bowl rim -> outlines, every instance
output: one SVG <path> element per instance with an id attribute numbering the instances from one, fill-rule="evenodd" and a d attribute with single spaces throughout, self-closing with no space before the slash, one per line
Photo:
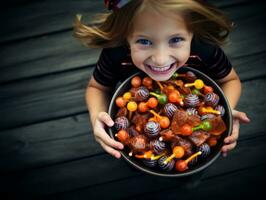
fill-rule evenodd
<path id="1" fill-rule="evenodd" d="M 166 177 L 182 177 L 191 175 L 201 171 L 206 168 L 213 164 L 216 159 L 220 156 L 221 152 L 220 150 L 206 163 L 195 169 L 191 171 L 179 172 L 171 174 L 169 172 L 169 174 L 161 172 L 156 172 L 152 171 L 140 166 L 129 158 L 123 150 L 119 150 L 122 156 L 125 160 L 136 168 L 146 173 L 157 176 Z M 228 109 L 228 122 L 229 120 L 227 131 L 227 135 L 225 135 L 225 137 L 232 134 L 232 126 L 233 120 L 231 108 L 228 100 L 223 91 L 220 87 L 215 81 L 205 74 L 197 69 L 186 66 L 184 66 L 176 70 L 176 72 L 185 70 L 186 71 L 191 71 L 203 77 L 213 84 L 215 86 L 215 90 L 218 90 L 222 95 L 222 97 Z M 120 91 L 134 76 L 143 74 L 149 76 L 142 71 L 138 71 L 130 76 L 121 83 L 116 89 L 111 99 L 108 110 L 108 113 L 111 117 L 112 107 L 112 102 L 114 102 L 117 95 Z M 112 131 L 112 127 L 109 127 L 108 130 L 109 134 L 112 138 L 116 140 Z"/>

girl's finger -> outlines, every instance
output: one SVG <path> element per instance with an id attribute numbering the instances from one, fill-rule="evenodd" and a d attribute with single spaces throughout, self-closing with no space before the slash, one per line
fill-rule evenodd
<path id="1" fill-rule="evenodd" d="M 95 131 L 95 138 L 96 136 L 98 140 L 103 142 L 108 146 L 110 146 L 117 149 L 123 149 L 124 147 L 122 143 L 118 142 L 113 139 L 106 133 L 104 129 L 100 130 L 99 129 L 96 133 Z"/>
<path id="2" fill-rule="evenodd" d="M 99 142 L 103 149 L 108 153 L 116 158 L 120 159 L 119 158 L 121 157 L 121 153 L 118 151 L 106 145 L 103 141 L 99 140 Z"/>
<path id="3" fill-rule="evenodd" d="M 236 147 L 237 143 L 238 142 L 234 142 L 228 145 L 224 145 L 221 150 L 223 154 L 226 154 L 230 151 Z"/>
<path id="4" fill-rule="evenodd" d="M 250 120 L 247 116 L 246 113 L 235 110 L 233 110 L 232 113 L 233 117 L 239 119 L 241 122 L 246 123 L 250 122 Z"/>
<path id="5" fill-rule="evenodd" d="M 104 112 L 100 112 L 98 115 L 99 120 L 102 121 L 102 122 L 110 127 L 112 127 L 114 124 L 114 122 L 108 113 Z"/>
<path id="6" fill-rule="evenodd" d="M 228 144 L 234 142 L 238 139 L 239 135 L 239 130 L 240 126 L 239 124 L 239 120 L 235 120 L 233 121 L 232 134 L 224 139 L 224 142 Z"/>

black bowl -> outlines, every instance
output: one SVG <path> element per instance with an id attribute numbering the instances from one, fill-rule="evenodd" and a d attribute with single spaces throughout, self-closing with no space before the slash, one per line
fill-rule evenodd
<path id="1" fill-rule="evenodd" d="M 221 136 L 216 145 L 213 147 L 210 155 L 187 170 L 183 172 L 180 172 L 173 170 L 170 172 L 164 172 L 156 168 L 150 168 L 145 165 L 138 159 L 133 156 L 131 158 L 128 154 L 130 148 L 126 147 L 121 152 L 122 157 L 128 162 L 135 167 L 140 170 L 153 175 L 167 177 L 181 177 L 191 175 L 201 171 L 209 166 L 219 157 L 224 138 L 231 134 L 232 128 L 232 115 L 229 103 L 222 90 L 217 84 L 217 83 L 207 76 L 201 72 L 193 68 L 187 67 L 183 67 L 177 70 L 178 73 L 184 73 L 188 71 L 193 71 L 198 78 L 203 80 L 205 84 L 211 86 L 214 90 L 215 93 L 219 95 L 220 99 L 219 104 L 223 105 L 225 109 L 225 113 L 223 119 L 225 123 L 227 128 L 225 132 Z M 127 91 L 131 88 L 131 78 L 137 75 L 142 78 L 148 75 L 142 72 L 138 72 L 125 80 L 117 89 L 112 98 L 109 106 L 108 113 L 114 120 L 115 116 L 118 110 L 118 108 L 115 103 L 115 99 L 119 96 L 121 96 Z M 108 130 L 111 137 L 115 139 L 116 129 L 113 127 Z"/>

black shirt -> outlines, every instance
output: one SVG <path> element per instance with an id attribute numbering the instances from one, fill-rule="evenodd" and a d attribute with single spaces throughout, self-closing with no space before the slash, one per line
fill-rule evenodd
<path id="1" fill-rule="evenodd" d="M 119 47 L 103 49 L 100 55 L 100 57 L 93 72 L 93 76 L 97 82 L 105 86 L 114 87 L 119 81 L 123 81 L 131 75 L 139 70 L 132 62 L 129 48 L 126 46 L 119 46 Z M 215 80 L 221 79 L 225 77 L 231 72 L 232 66 L 230 62 L 225 54 L 221 48 L 217 46 L 203 41 L 193 39 L 191 45 L 191 53 L 186 65 L 194 68 L 206 74 L 211 78 Z"/>

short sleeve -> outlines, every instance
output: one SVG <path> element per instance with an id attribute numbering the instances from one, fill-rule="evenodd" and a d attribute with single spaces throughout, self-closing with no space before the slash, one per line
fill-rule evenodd
<path id="1" fill-rule="evenodd" d="M 202 71 L 210 77 L 215 80 L 217 80 L 221 79 L 225 77 L 229 74 L 232 69 L 232 65 L 230 61 L 224 52 L 219 46 L 215 45 L 202 41 L 197 41 L 192 44 L 192 51 L 191 49 L 192 54 L 195 54 L 199 56 L 204 66 L 201 66 L 201 71 Z"/>
<path id="2" fill-rule="evenodd" d="M 94 79 L 99 83 L 105 86 L 113 86 L 117 83 L 118 75 L 118 69 L 117 67 L 119 63 L 116 58 L 118 57 L 112 56 L 112 50 L 115 50 L 113 49 L 103 49 L 101 53 L 98 61 L 96 64 L 93 74 Z"/>

